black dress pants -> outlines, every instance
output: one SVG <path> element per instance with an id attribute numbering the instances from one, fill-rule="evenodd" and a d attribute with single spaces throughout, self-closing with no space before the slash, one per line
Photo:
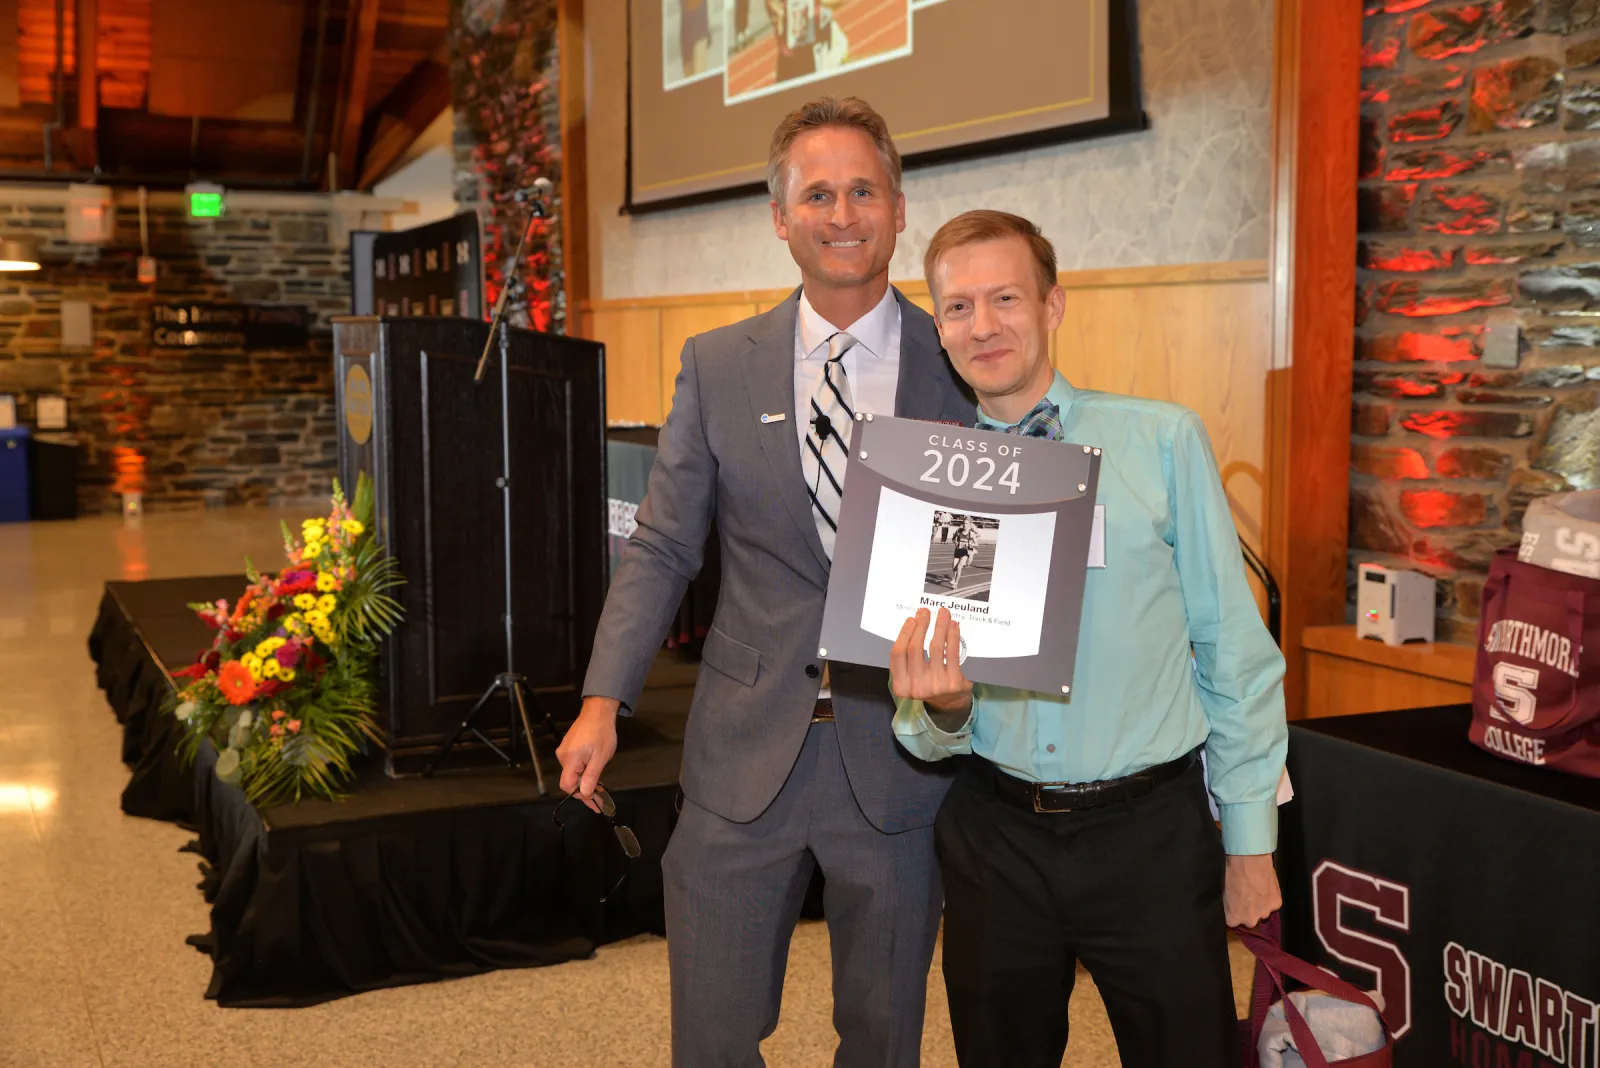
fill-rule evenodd
<path id="1" fill-rule="evenodd" d="M 1219 832 L 1211 818 L 1199 765 L 1136 800 L 1069 813 L 1039 814 L 996 794 L 993 766 L 973 757 L 942 803 L 934 833 L 945 886 L 943 967 L 958 1059 L 963 1068 L 1059 1068 L 1068 1043 L 1068 1004 L 1080 959 L 1102 993 L 1122 1060 L 1129 1067 L 1236 1068 L 1239 1059 L 1222 896 L 1224 860 Z"/>

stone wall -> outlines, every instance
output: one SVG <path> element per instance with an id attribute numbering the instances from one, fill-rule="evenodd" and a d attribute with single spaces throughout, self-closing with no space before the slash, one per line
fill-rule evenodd
<path id="1" fill-rule="evenodd" d="M 160 261 L 160 278 L 153 288 L 135 280 L 140 241 L 136 206 L 119 205 L 114 242 L 100 249 L 66 245 L 64 207 L 19 196 L 9 202 L 0 187 L 0 232 L 40 237 L 44 270 L 30 274 L 0 274 L 0 391 L 18 394 L 21 420 L 32 422 L 34 399 L 39 393 L 64 393 L 80 443 L 79 504 L 86 513 L 116 510 L 123 490 L 140 488 L 150 509 L 196 507 L 319 496 L 329 489 L 335 456 L 331 347 L 326 318 L 349 310 L 346 254 L 335 248 L 335 226 L 325 198 L 305 198 L 306 210 L 230 208 L 225 218 L 191 222 L 172 197 L 149 210 L 150 250 Z M 247 352 L 236 349 L 159 350 L 150 345 L 151 303 L 184 300 L 278 302 L 308 307 L 319 317 L 309 345 L 297 349 Z M 67 350 L 61 344 L 60 307 L 63 299 L 93 302 L 93 348 Z"/>
<path id="2" fill-rule="evenodd" d="M 487 306 L 491 313 L 498 296 L 506 262 L 515 252 L 524 228 L 531 228 L 521 267 L 513 277 L 506 314 L 512 323 L 558 333 L 565 331 L 566 316 L 558 195 L 551 196 L 546 219 L 530 219 L 530 191 L 535 178 L 546 177 L 559 194 L 561 179 L 559 60 L 556 45 L 557 14 L 555 0 L 452 0 L 452 92 L 454 107 L 455 199 L 462 210 L 476 210 L 482 220 Z"/>
<path id="3" fill-rule="evenodd" d="M 1365 20 L 1358 302 L 1354 381 L 1351 558 L 1417 566 L 1439 578 L 1440 637 L 1471 640 L 1485 573 L 1494 549 L 1517 542 L 1522 514 L 1530 498 L 1559 490 L 1600 488 L 1600 6 L 1589 0 L 1501 0 L 1479 3 L 1372 0 Z"/>

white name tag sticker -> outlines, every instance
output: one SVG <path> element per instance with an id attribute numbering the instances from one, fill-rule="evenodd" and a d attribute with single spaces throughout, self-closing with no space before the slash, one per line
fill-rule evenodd
<path id="1" fill-rule="evenodd" d="M 1105 545 L 1105 506 L 1096 504 L 1094 508 L 1093 520 L 1087 567 L 1097 569 L 1102 569 L 1106 568 Z"/>

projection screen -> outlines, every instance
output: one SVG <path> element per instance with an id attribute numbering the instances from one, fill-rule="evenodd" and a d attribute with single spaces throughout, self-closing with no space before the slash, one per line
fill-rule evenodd
<path id="1" fill-rule="evenodd" d="M 686 204 L 750 192 L 762 184 L 769 138 L 778 119 L 804 101 L 823 94 L 864 97 L 885 116 L 907 166 L 1140 128 L 1145 124 L 1139 100 L 1132 0 L 630 0 L 629 210 Z"/>

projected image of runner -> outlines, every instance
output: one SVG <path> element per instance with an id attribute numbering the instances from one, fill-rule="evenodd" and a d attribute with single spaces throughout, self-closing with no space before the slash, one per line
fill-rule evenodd
<path id="1" fill-rule="evenodd" d="M 725 23 L 730 28 L 723 102 L 733 104 L 835 76 L 853 70 L 912 54 L 912 0 L 728 0 Z"/>
<path id="2" fill-rule="evenodd" d="M 989 602 L 1001 520 L 995 517 L 945 511 L 936 511 L 931 529 L 927 558 L 924 588 L 925 593 L 979 602 Z"/>
<path id="3" fill-rule="evenodd" d="M 724 11 L 722 0 L 662 0 L 663 89 L 670 91 L 708 77 L 721 75 L 724 68 L 724 43 L 722 30 Z"/>

